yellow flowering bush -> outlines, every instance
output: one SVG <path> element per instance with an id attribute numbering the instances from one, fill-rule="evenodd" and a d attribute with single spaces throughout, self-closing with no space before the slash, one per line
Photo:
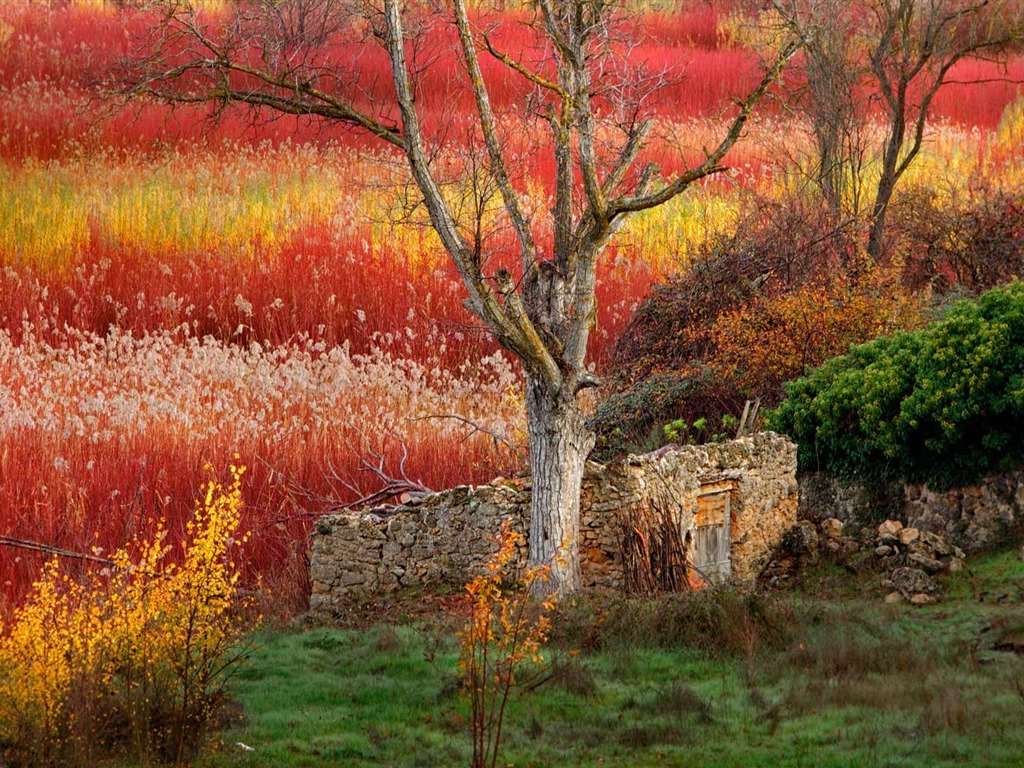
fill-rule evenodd
<path id="1" fill-rule="evenodd" d="M 4 758 L 14 765 L 91 765 L 106 755 L 183 764 L 194 756 L 224 695 L 224 685 L 248 651 L 241 641 L 244 601 L 239 592 L 239 570 L 231 555 L 247 538 L 239 534 L 242 467 L 231 466 L 232 481 L 227 487 L 211 480 L 189 523 L 179 558 L 172 558 L 162 524 L 152 537 L 112 554 L 109 568 L 75 579 L 54 560 L 46 565 L 29 598 L 0 636 L 0 742 Z"/>

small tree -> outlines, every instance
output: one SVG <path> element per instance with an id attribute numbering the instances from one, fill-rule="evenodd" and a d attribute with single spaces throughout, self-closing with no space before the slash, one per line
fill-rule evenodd
<path id="1" fill-rule="evenodd" d="M 532 44 L 525 50 L 502 50 L 493 33 L 500 20 L 488 16 L 486 4 L 471 15 L 464 0 L 445 2 L 334 0 L 263 0 L 238 5 L 225 14 L 202 15 L 185 0 L 162 0 L 149 5 L 146 29 L 133 55 L 109 82 L 118 94 L 180 104 L 249 105 L 257 114 L 284 113 L 307 116 L 360 130 L 400 154 L 410 171 L 430 222 L 465 285 L 468 307 L 524 366 L 531 478 L 530 564 L 554 566 L 546 589 L 569 592 L 579 588 L 579 499 L 584 463 L 596 440 L 585 424 L 577 399 L 581 390 L 600 384 L 585 361 L 595 311 L 595 267 L 611 240 L 633 214 L 665 204 L 702 179 L 722 171 L 725 154 L 739 140 L 751 112 L 798 48 L 796 40 L 784 45 L 755 89 L 741 100 L 718 145 L 684 172 L 662 178 L 653 164 L 642 162 L 654 124 L 651 97 L 667 80 L 665 73 L 647 73 L 630 62 L 628 51 L 637 25 L 623 5 L 609 0 L 536 1 L 526 5 Z M 424 118 L 425 78 L 442 66 L 443 48 L 456 49 L 461 78 L 451 91 L 472 100 L 474 121 L 458 142 L 468 162 L 450 169 L 455 125 L 431 125 Z M 525 170 L 544 158 L 555 168 L 550 212 L 535 207 L 526 192 Z M 520 80 L 522 95 L 504 115 L 496 106 L 481 56 L 499 71 Z M 391 83 L 386 88 L 374 80 L 374 63 L 385 55 Z M 455 204 L 447 181 L 470 190 L 471 205 Z"/>
<path id="2" fill-rule="evenodd" d="M 495 768 L 499 754 L 507 703 L 525 668 L 544 664 L 542 649 L 547 641 L 551 625 L 549 616 L 556 604 L 551 596 L 531 611 L 531 592 L 549 578 L 551 567 L 528 568 L 515 575 L 517 551 L 525 538 L 506 521 L 498 538 L 498 549 L 486 566 L 485 572 L 472 579 L 466 586 L 471 612 L 468 624 L 458 635 L 460 646 L 460 667 L 465 679 L 465 692 L 470 704 L 470 729 L 473 751 L 472 768 Z"/>

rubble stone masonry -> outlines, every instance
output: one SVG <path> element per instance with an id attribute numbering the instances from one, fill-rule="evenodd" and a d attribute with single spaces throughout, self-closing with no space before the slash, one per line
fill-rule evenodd
<path id="1" fill-rule="evenodd" d="M 678 530 L 682 541 L 696 528 L 703 498 L 728 499 L 731 571 L 734 579 L 751 582 L 785 530 L 797 521 L 796 445 L 782 436 L 766 432 L 728 442 L 666 449 L 604 465 L 588 462 L 582 491 L 580 546 L 584 587 L 620 590 L 626 587 L 621 546 L 639 512 L 654 514 Z M 347 510 L 323 517 L 316 523 L 312 544 L 310 612 L 313 618 L 329 621 L 345 598 L 354 592 L 379 593 L 406 587 L 429 587 L 462 583 L 481 570 L 496 548 L 496 537 L 505 519 L 511 519 L 513 527 L 524 532 L 529 520 L 529 483 L 498 479 L 489 485 L 456 487 L 394 508 Z"/>
<path id="2" fill-rule="evenodd" d="M 800 518 L 815 521 L 835 517 L 854 528 L 869 527 L 890 516 L 911 527 L 941 535 L 968 552 L 979 552 L 1021 539 L 1021 528 L 1024 523 L 1024 464 L 1003 473 L 988 475 L 975 484 L 939 492 L 922 485 L 896 484 L 873 493 L 870 487 L 862 483 L 837 479 L 823 473 L 808 473 L 800 479 Z"/>

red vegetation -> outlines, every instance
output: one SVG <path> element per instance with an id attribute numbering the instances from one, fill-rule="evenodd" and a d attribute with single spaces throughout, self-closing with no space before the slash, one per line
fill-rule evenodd
<path id="1" fill-rule="evenodd" d="M 20 265 L 16 253 L 0 253 L 0 341 L 40 345 L 37 359 L 49 364 L 66 353 L 91 371 L 113 362 L 68 349 L 69 333 L 107 334 L 113 325 L 137 339 L 166 332 L 194 340 L 209 336 L 243 351 L 253 344 L 274 348 L 346 345 L 349 354 L 379 354 L 423 365 L 409 379 L 453 376 L 472 393 L 483 385 L 469 373 L 496 348 L 462 306 L 463 291 L 446 260 L 433 267 L 413 264 L 389 242 L 370 242 L 369 226 L 341 236 L 328 221 L 312 220 L 277 249 L 253 247 L 251 254 L 157 251 L 127 246 L 95 226 L 82 250 L 65 263 L 43 270 Z M 314 514 L 360 495 L 337 480 L 337 476 L 373 491 L 373 478 L 360 470 L 359 456 L 378 450 L 394 473 L 407 446 L 406 475 L 434 488 L 479 481 L 516 468 L 518 457 L 486 432 L 424 420 L 413 395 L 358 381 L 351 399 L 362 421 L 276 438 L 262 431 L 280 413 L 252 408 L 253 428 L 240 429 L 215 408 L 213 388 L 205 423 L 125 429 L 101 435 L 68 429 L 47 431 L 27 422 L 0 432 L 0 534 L 82 551 L 110 551 L 163 516 L 174 539 L 192 508 L 205 461 L 226 461 L 237 450 L 250 469 L 246 476 L 247 526 L 254 531 L 246 567 L 278 591 L 281 606 L 299 605 L 305 593 L 306 535 Z M 154 147 L 202 145 L 220 153 L 240 146 L 335 143 L 360 149 L 374 146 L 361 134 L 298 116 L 265 121 L 243 110 L 229 110 L 212 123 L 208 108 L 147 104 L 108 116 L 91 96 L 93 83 L 134 44 L 119 12 L 81 5 L 2 4 L 0 13 L 0 82 L 0 160 L 12 168 L 31 161 L 63 160 L 98 151 L 153 153 Z M 718 23 L 732 4 L 726 0 L 701 0 L 679 13 L 649 13 L 635 20 L 639 44 L 620 53 L 666 83 L 646 106 L 673 124 L 720 116 L 758 80 L 757 59 L 747 50 L 720 46 Z M 607 370 L 613 345 L 656 276 L 644 261 L 630 259 L 611 248 L 598 273 L 598 310 L 590 357 L 600 371 Z M 954 79 L 986 83 L 946 88 L 935 102 L 936 115 L 988 129 L 995 126 L 1024 76 L 1024 63 L 1015 59 L 1005 73 L 986 62 L 961 62 Z M 420 91 L 426 122 L 434 132 L 469 130 L 471 101 L 453 51 L 453 30 L 437 26 L 419 56 L 432 59 Z M 326 49 L 333 62 L 357 64 L 369 103 L 386 97 L 390 89 L 386 60 L 368 43 Z M 486 61 L 492 97 L 511 134 L 521 132 L 525 87 L 499 63 Z M 0 546 L 0 595 L 15 599 L 38 572 L 40 557 Z M 498 17 L 493 39 L 498 48 L 542 64 L 545 55 L 521 16 Z M 52 393 L 18 390 L 12 383 L 23 361 L 5 361 L 0 378 L 0 410 L 14 397 L 47 399 Z M 685 312 L 705 311 L 680 294 L 670 335 L 656 316 L 647 331 L 675 344 L 684 333 Z M 682 161 L 668 141 L 649 150 L 665 174 L 679 170 Z M 742 285 L 782 266 L 752 261 L 736 271 Z M 524 161 L 522 183 L 550 181 L 552 166 Z M 728 158 L 731 165 L 760 167 L 762 150 L 745 146 Z M 820 299 L 810 287 L 793 297 L 795 315 Z M 693 344 L 713 345 L 710 321 Z M 757 317 L 734 317 L 737 331 L 748 330 Z M 361 429 L 368 423 L 379 429 L 368 444 Z M 730 298 L 722 292 L 714 316 L 725 312 Z M 397 403 L 406 409 L 401 417 L 387 412 Z M 699 144 L 684 159 L 700 159 Z M 791 227 L 780 234 L 792 242 Z"/>

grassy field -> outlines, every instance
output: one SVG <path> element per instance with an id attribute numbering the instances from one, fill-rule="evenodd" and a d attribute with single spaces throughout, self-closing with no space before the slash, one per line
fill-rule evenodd
<path id="1" fill-rule="evenodd" d="M 1024 660 L 995 646 L 1012 646 L 1024 633 L 1024 565 L 1010 552 L 981 559 L 948 583 L 950 598 L 932 607 L 889 606 L 870 596 L 871 585 L 823 568 L 795 597 L 745 596 L 724 592 L 640 602 L 612 600 L 565 606 L 553 647 L 556 673 L 540 686 L 514 696 L 501 764 L 520 766 L 1020 766 L 1024 760 Z M 244 714 L 241 724 L 221 734 L 205 766 L 419 766 L 469 764 L 468 710 L 460 695 L 451 612 L 442 612 L 448 627 L 434 619 L 261 636 L 253 661 L 235 683 Z M 569 661 L 570 647 L 582 652 Z"/>

